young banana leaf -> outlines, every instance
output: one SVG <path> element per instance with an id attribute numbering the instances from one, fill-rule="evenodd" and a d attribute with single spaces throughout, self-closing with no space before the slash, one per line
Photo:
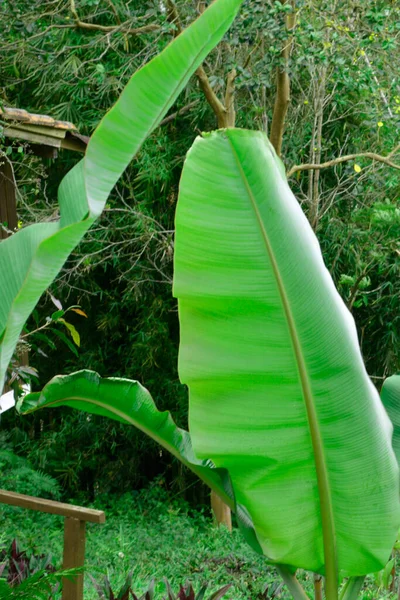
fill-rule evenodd
<path id="1" fill-rule="evenodd" d="M 256 544 L 271 561 L 326 574 L 326 599 L 338 599 L 338 572 L 355 577 L 380 569 L 386 562 L 399 527 L 398 467 L 391 446 L 391 425 L 363 365 L 352 317 L 343 304 L 324 265 L 317 240 L 288 186 L 281 163 L 263 133 L 231 129 L 199 137 L 188 155 L 182 177 L 177 211 L 174 292 L 178 298 L 181 335 L 179 366 L 182 381 L 189 385 L 191 442 L 190 461 L 181 444 L 171 444 L 161 432 L 162 424 L 152 417 L 144 426 L 136 405 L 130 421 L 162 443 L 191 468 L 199 460 L 195 470 L 205 480 L 203 467 L 216 466 L 230 476 L 236 503 L 248 512 L 256 530 Z M 64 404 L 118 418 L 121 402 L 134 383 L 123 380 L 115 393 L 107 384 L 108 394 L 99 396 L 98 382 L 89 380 L 84 386 L 78 379 L 56 378 L 40 395 L 29 395 L 22 404 L 22 413 L 44 406 Z M 233 507 L 220 484 L 206 474 L 210 485 Z"/>
<path id="2" fill-rule="evenodd" d="M 391 421 L 393 426 L 393 435 L 392 444 L 398 462 L 400 465 L 400 375 L 392 375 L 384 381 L 381 392 L 381 399 Z"/>
<path id="3" fill-rule="evenodd" d="M 216 0 L 211 6 L 161 53 L 136 73 L 129 82 L 117 102 L 101 121 L 90 140 L 85 157 L 66 176 L 61 183 L 58 194 L 61 218 L 58 222 L 36 224 L 21 230 L 0 244 L 0 393 L 3 388 L 6 371 L 24 324 L 43 292 L 47 289 L 76 245 L 102 211 L 109 194 L 123 172 L 150 133 L 155 129 L 197 68 L 212 49 L 221 39 L 231 24 L 243 0 Z"/>

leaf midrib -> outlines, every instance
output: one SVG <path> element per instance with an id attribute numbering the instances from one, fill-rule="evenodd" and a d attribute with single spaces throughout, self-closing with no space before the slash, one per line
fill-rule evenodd
<path id="1" fill-rule="evenodd" d="M 328 474 L 319 422 L 300 341 L 291 309 L 289 300 L 268 235 L 255 198 L 232 139 L 229 130 L 225 130 L 225 134 L 229 143 L 252 208 L 256 217 L 262 237 L 274 274 L 287 322 L 295 356 L 300 381 L 307 414 L 314 455 L 320 504 L 326 576 L 326 600 L 336 600 L 338 593 L 338 574 L 335 526 Z"/>

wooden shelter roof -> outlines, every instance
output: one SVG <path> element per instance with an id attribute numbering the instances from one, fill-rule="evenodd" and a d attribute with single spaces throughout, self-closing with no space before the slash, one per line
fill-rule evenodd
<path id="1" fill-rule="evenodd" d="M 0 131 L 6 138 L 22 141 L 29 144 L 31 152 L 42 157 L 51 158 L 56 158 L 59 149 L 63 148 L 83 153 L 85 152 L 89 140 L 87 136 L 80 135 L 75 126 L 71 123 L 57 120 L 47 115 L 34 114 L 22 109 L 0 106 Z M 16 198 L 16 185 L 13 168 L 9 158 L 0 154 L 0 241 L 5 239 L 17 229 L 18 222 Z"/>
<path id="2" fill-rule="evenodd" d="M 4 136 L 13 139 L 22 140 L 35 145 L 36 147 L 41 146 L 44 152 L 39 152 L 48 156 L 55 157 L 57 153 L 57 149 L 63 148 L 85 153 L 89 137 L 80 135 L 73 123 L 57 120 L 47 115 L 34 114 L 22 109 L 7 107 L 0 107 L 0 121 L 4 121 L 2 128 Z"/>

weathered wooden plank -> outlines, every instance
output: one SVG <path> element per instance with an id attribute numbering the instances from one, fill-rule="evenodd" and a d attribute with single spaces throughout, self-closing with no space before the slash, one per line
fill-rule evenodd
<path id="1" fill-rule="evenodd" d="M 6 131 L 10 128 L 14 130 L 22 131 L 26 131 L 39 134 L 40 135 L 48 136 L 63 139 L 68 131 L 64 129 L 57 129 L 53 127 L 28 123 L 21 122 L 19 123 L 14 123 L 6 127 Z"/>
<path id="2" fill-rule="evenodd" d="M 17 226 L 18 221 L 17 217 L 16 200 L 16 191 L 12 167 L 6 157 L 0 155 L 0 223 L 5 225 L 8 230 L 13 231 Z M 7 238 L 9 234 L 2 228 L 0 228 L 0 240 Z"/>
<path id="3" fill-rule="evenodd" d="M 65 139 L 61 140 L 61 148 L 62 148 L 75 151 L 85 153 L 86 151 L 87 145 L 88 144 L 78 138 L 70 137 L 66 137 Z"/>
<path id="4" fill-rule="evenodd" d="M 80 507 L 45 499 L 33 497 L 4 490 L 0 490 L 0 503 L 2 503 L 14 506 L 62 516 L 95 523 L 105 523 L 105 513 L 102 511 Z"/>
<path id="5" fill-rule="evenodd" d="M 12 127 L 5 127 L 3 131 L 4 135 L 9 138 L 14 139 L 22 140 L 26 141 L 30 143 L 41 144 L 58 148 L 60 148 L 61 144 L 61 139 L 47 135 L 39 134 L 28 131 L 22 130 Z"/>
<path id="6" fill-rule="evenodd" d="M 63 569 L 79 568 L 84 566 L 85 548 L 85 532 L 86 522 L 78 519 L 66 517 L 64 527 L 64 546 Z M 63 585 L 62 600 L 83 600 L 83 591 L 84 577 L 82 572 L 71 579 L 63 578 Z"/>
<path id="7" fill-rule="evenodd" d="M 76 127 L 72 123 L 64 121 L 59 121 L 47 115 L 42 115 L 30 113 L 23 109 L 18 109 L 10 107 L 0 107 L 0 115 L 4 119 L 15 122 L 19 122 L 30 123 L 34 125 L 42 125 L 54 128 L 68 130 L 66 131 L 76 130 Z"/>

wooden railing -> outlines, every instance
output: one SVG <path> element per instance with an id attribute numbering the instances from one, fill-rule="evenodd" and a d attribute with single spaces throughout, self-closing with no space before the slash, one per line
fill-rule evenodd
<path id="1" fill-rule="evenodd" d="M 63 516 L 64 518 L 64 536 L 63 569 L 70 569 L 84 567 L 85 543 L 85 534 L 86 522 L 99 523 L 105 523 L 105 513 L 102 511 L 85 508 L 49 500 L 37 498 L 3 490 L 0 490 L 0 503 L 6 504 L 22 508 Z M 70 579 L 64 578 L 63 585 L 62 600 L 83 600 L 83 572 Z"/>

